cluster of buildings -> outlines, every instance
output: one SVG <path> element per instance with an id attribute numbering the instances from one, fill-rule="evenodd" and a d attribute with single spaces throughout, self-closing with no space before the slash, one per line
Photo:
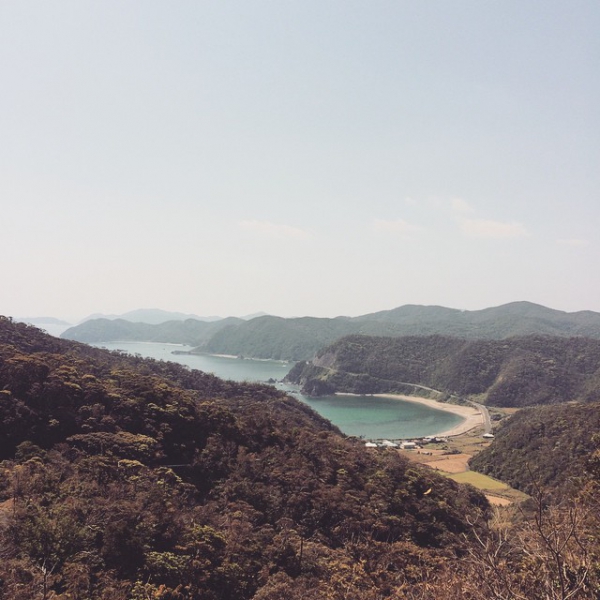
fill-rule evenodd
<path id="1" fill-rule="evenodd" d="M 377 448 L 400 449 L 406 450 L 417 449 L 421 449 L 424 445 L 432 443 L 443 443 L 447 442 L 447 438 L 431 436 L 419 438 L 411 441 L 407 440 L 395 442 L 388 440 L 369 441 L 365 443 L 365 448 Z"/>

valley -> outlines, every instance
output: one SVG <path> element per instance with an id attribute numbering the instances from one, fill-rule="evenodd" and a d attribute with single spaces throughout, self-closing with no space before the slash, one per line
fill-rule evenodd
<path id="1" fill-rule="evenodd" d="M 6 561 L 0 567 L 0 591 L 17 600 L 28 600 L 22 582 L 78 597 L 124 599 L 147 597 L 208 600 L 343 597 L 349 593 L 357 600 L 378 598 L 485 600 L 495 590 L 535 598 L 561 577 L 551 561 L 557 550 L 545 540 L 559 536 L 561 565 L 583 574 L 565 587 L 572 599 L 591 600 L 600 588 L 600 580 L 591 566 L 600 556 L 596 502 L 599 479 L 598 339 L 533 335 L 499 340 L 475 340 L 436 336 L 383 337 L 349 336 L 319 350 L 313 361 L 298 364 L 172 352 L 178 346 L 151 344 L 154 359 L 136 353 L 146 342 L 127 342 L 130 354 L 48 336 L 35 328 L 0 318 L 0 459 L 5 476 L 0 487 L 0 537 Z M 377 414 L 379 401 L 429 409 L 423 402 L 475 419 L 443 431 L 455 435 L 422 442 L 412 449 L 367 448 L 363 439 L 345 434 L 310 406 L 327 400 L 327 396 L 296 398 L 281 380 L 285 374 L 305 391 L 347 394 L 350 401 L 360 397 L 366 413 Z M 191 367 L 201 360 L 257 367 L 263 374 L 254 381 L 225 380 Z M 575 537 L 564 528 L 577 509 Z M 490 411 L 493 436 L 484 438 L 490 428 L 483 413 Z M 157 360 L 162 353 L 183 362 Z M 50 576 L 39 567 L 52 564 Z M 280 377 L 265 376 L 279 368 Z M 72 578 L 74 568 L 84 576 Z"/>

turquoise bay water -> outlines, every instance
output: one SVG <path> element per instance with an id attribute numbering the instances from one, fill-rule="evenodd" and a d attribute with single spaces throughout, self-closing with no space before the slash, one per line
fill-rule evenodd
<path id="1" fill-rule="evenodd" d="M 363 436 L 368 439 L 401 439 L 430 436 L 449 430 L 462 422 L 464 418 L 445 411 L 436 410 L 424 405 L 392 398 L 365 396 L 354 396 L 337 395 L 318 398 L 302 398 L 311 407 L 340 428 L 346 435 Z"/>
<path id="2" fill-rule="evenodd" d="M 238 381 L 263 382 L 274 379 L 278 388 L 285 390 L 339 427 L 347 435 L 362 436 L 368 439 L 402 439 L 432 435 L 451 429 L 463 421 L 462 417 L 445 411 L 436 410 L 420 404 L 391 398 L 339 395 L 316 398 L 304 397 L 296 388 L 280 383 L 293 365 L 279 361 L 244 359 L 212 355 L 197 355 L 173 354 L 173 351 L 186 351 L 192 349 L 184 346 L 159 343 L 131 342 L 105 342 L 93 345 L 111 350 L 119 350 L 147 357 L 175 362 L 224 378 Z"/>

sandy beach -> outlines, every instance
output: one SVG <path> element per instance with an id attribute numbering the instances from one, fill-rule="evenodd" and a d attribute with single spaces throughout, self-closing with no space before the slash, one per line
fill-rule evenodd
<path id="1" fill-rule="evenodd" d="M 453 413 L 459 415 L 465 419 L 462 423 L 451 429 L 446 431 L 437 433 L 437 436 L 447 437 L 456 436 L 467 432 L 476 427 L 484 425 L 484 419 L 482 414 L 477 408 L 470 406 L 466 406 L 444 403 L 428 398 L 395 394 L 373 394 L 374 396 L 400 399 L 404 401 L 415 402 L 423 404 L 435 409 Z"/>

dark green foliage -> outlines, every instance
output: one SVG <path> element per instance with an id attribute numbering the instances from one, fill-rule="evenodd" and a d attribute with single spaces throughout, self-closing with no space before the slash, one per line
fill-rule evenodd
<path id="1" fill-rule="evenodd" d="M 430 387 L 450 395 L 485 395 L 487 404 L 495 406 L 516 407 L 538 404 L 553 404 L 576 400 L 591 401 L 598 398 L 600 377 L 600 340 L 577 337 L 573 338 L 541 336 L 530 336 L 496 340 L 468 340 L 439 336 L 391 338 L 381 338 L 362 336 L 349 336 L 320 351 L 312 363 L 299 363 L 289 372 L 288 381 L 300 384 L 307 393 L 317 394 L 337 391 L 357 393 L 410 393 L 428 391 L 419 386 Z"/>
<path id="2" fill-rule="evenodd" d="M 19 600 L 28 598 L 237 600 L 267 598 L 285 589 L 306 590 L 306 597 L 371 599 L 423 578 L 417 564 L 433 564 L 464 554 L 471 528 L 464 516 L 477 520 L 488 514 L 485 497 L 432 472 L 416 470 L 396 453 L 369 454 L 360 443 L 344 439 L 334 427 L 299 402 L 270 387 L 229 382 L 181 366 L 112 353 L 46 336 L 34 328 L 0 318 L 0 546 L 0 598 Z"/>
<path id="3" fill-rule="evenodd" d="M 578 486 L 586 471 L 589 458 L 595 448 L 594 437 L 600 430 L 600 403 L 537 407 L 523 409 L 506 421 L 496 430 L 493 444 L 471 460 L 471 468 L 506 482 L 512 486 L 531 494 L 536 483 L 549 493 L 562 495 L 569 486 Z"/>
<path id="4" fill-rule="evenodd" d="M 340 317 L 333 319 L 302 318 L 284 319 L 277 317 L 267 316 L 236 324 L 217 332 L 202 348 L 204 350 L 253 357 L 292 360 L 306 360 L 311 358 L 323 347 L 345 336 L 355 334 L 374 336 L 430 336 L 434 334 L 471 339 L 502 339 L 514 336 L 541 334 L 557 336 L 585 336 L 600 339 L 600 314 L 591 312 L 567 313 L 526 302 L 516 302 L 510 304 L 478 311 L 464 311 L 434 306 L 421 306 L 407 305 L 395 309 L 353 318 Z"/>
<path id="5" fill-rule="evenodd" d="M 312 356 L 325 345 L 359 328 L 347 320 L 339 319 L 314 318 L 310 317 L 291 319 L 269 316 L 264 316 L 225 328 L 215 334 L 201 349 L 206 351 L 260 358 L 269 358 L 279 360 L 301 360 Z"/>

